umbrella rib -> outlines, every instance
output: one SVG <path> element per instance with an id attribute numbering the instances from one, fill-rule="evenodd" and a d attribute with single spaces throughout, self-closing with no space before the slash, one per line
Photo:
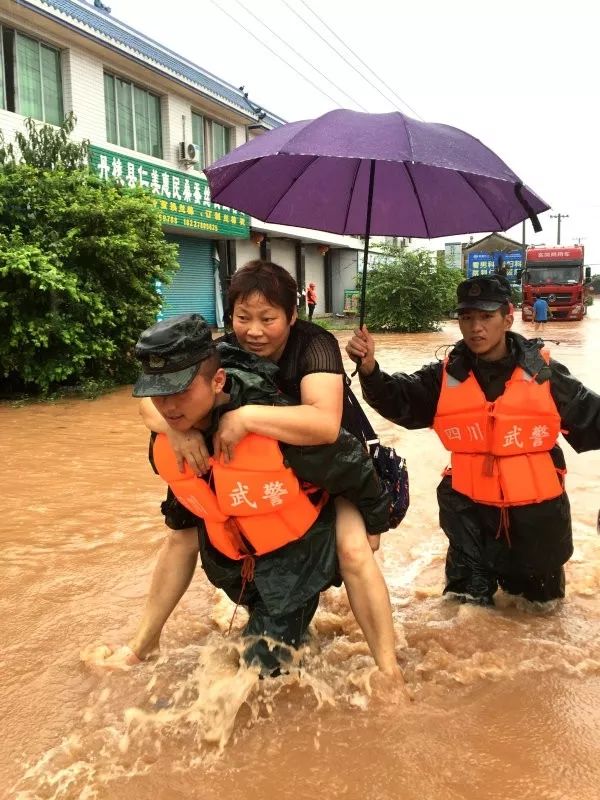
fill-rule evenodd
<path id="1" fill-rule="evenodd" d="M 409 177 L 413 190 L 416 199 L 418 204 L 427 236 L 426 238 L 431 239 L 429 228 L 418 192 L 417 192 L 415 183 L 408 164 L 404 163 L 404 166 Z"/>
<path id="2" fill-rule="evenodd" d="M 293 187 L 300 177 L 305 174 L 305 173 L 320 156 L 316 155 L 312 159 L 300 173 L 296 177 L 290 186 L 288 186 L 278 198 L 267 214 L 265 216 L 263 221 L 268 222 L 268 219 L 273 212 L 281 201 Z"/>
<path id="3" fill-rule="evenodd" d="M 459 174 L 471 189 L 483 203 L 488 210 L 494 218 L 498 226 L 498 230 L 505 230 L 501 223 L 496 214 L 490 207 L 486 201 L 477 190 L 470 182 L 466 176 L 461 170 L 456 173 Z"/>
<path id="4" fill-rule="evenodd" d="M 406 117 L 402 112 L 399 112 L 405 129 L 405 131 L 410 148 L 411 157 L 411 161 L 414 161 L 414 150 L 411 136 Z"/>
<path id="5" fill-rule="evenodd" d="M 356 182 L 362 161 L 359 157 L 357 160 L 357 165 L 355 173 L 352 181 L 351 190 L 350 188 L 348 203 L 345 215 L 343 230 L 345 234 L 347 225 L 351 204 Z"/>
<path id="6" fill-rule="evenodd" d="M 219 190 L 219 193 L 226 190 L 230 188 L 234 182 L 238 180 L 247 171 L 253 166 L 261 160 L 258 157 L 253 159 L 249 159 L 244 165 L 243 169 L 238 173 L 235 176 L 226 186 Z M 219 202 L 211 196 L 211 203 Z"/>

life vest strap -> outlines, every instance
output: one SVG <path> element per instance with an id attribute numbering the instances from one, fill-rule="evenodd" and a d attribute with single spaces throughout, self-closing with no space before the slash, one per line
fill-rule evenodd
<path id="1" fill-rule="evenodd" d="M 238 609 L 244 594 L 247 584 L 254 580 L 255 566 L 255 558 L 251 555 L 245 555 L 241 568 L 242 586 L 232 615 L 227 633 L 228 637 L 231 633 L 233 623 Z"/>

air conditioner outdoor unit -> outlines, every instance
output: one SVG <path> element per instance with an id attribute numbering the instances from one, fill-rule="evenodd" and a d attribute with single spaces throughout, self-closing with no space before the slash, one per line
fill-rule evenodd
<path id="1" fill-rule="evenodd" d="M 181 162 L 185 162 L 187 164 L 194 164 L 199 162 L 200 158 L 200 149 L 197 145 L 190 142 L 181 141 L 179 147 L 179 158 Z"/>

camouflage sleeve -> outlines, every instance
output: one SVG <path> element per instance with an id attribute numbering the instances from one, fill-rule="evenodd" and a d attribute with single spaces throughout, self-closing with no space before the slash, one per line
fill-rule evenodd
<path id="1" fill-rule="evenodd" d="M 390 498 L 380 481 L 370 457 L 355 437 L 342 429 L 336 442 L 328 445 L 308 446 L 282 445 L 286 464 L 291 467 L 299 478 L 324 489 L 332 495 L 340 495 L 346 498 L 356 506 L 363 517 L 367 532 L 373 534 L 381 533 L 389 529 L 389 520 Z"/>
<path id="2" fill-rule="evenodd" d="M 561 422 L 566 432 L 564 436 L 571 446 L 578 452 L 584 452 L 600 448 L 600 396 L 585 386 L 569 372 L 568 368 L 562 364 L 551 359 L 550 366 L 552 372 L 550 380 L 551 384 L 551 393 L 561 417 Z"/>

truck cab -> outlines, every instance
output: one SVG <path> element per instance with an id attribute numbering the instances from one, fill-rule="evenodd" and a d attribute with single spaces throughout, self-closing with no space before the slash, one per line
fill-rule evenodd
<path id="1" fill-rule="evenodd" d="M 548 304 L 553 319 L 575 321 L 583 319 L 586 313 L 585 294 L 585 285 L 589 280 L 589 267 L 584 271 L 584 246 L 558 247 L 537 246 L 528 248 L 526 252 L 526 265 L 521 277 L 523 294 L 522 319 L 530 322 L 533 318 L 533 304 L 538 297 L 543 298 Z"/>

